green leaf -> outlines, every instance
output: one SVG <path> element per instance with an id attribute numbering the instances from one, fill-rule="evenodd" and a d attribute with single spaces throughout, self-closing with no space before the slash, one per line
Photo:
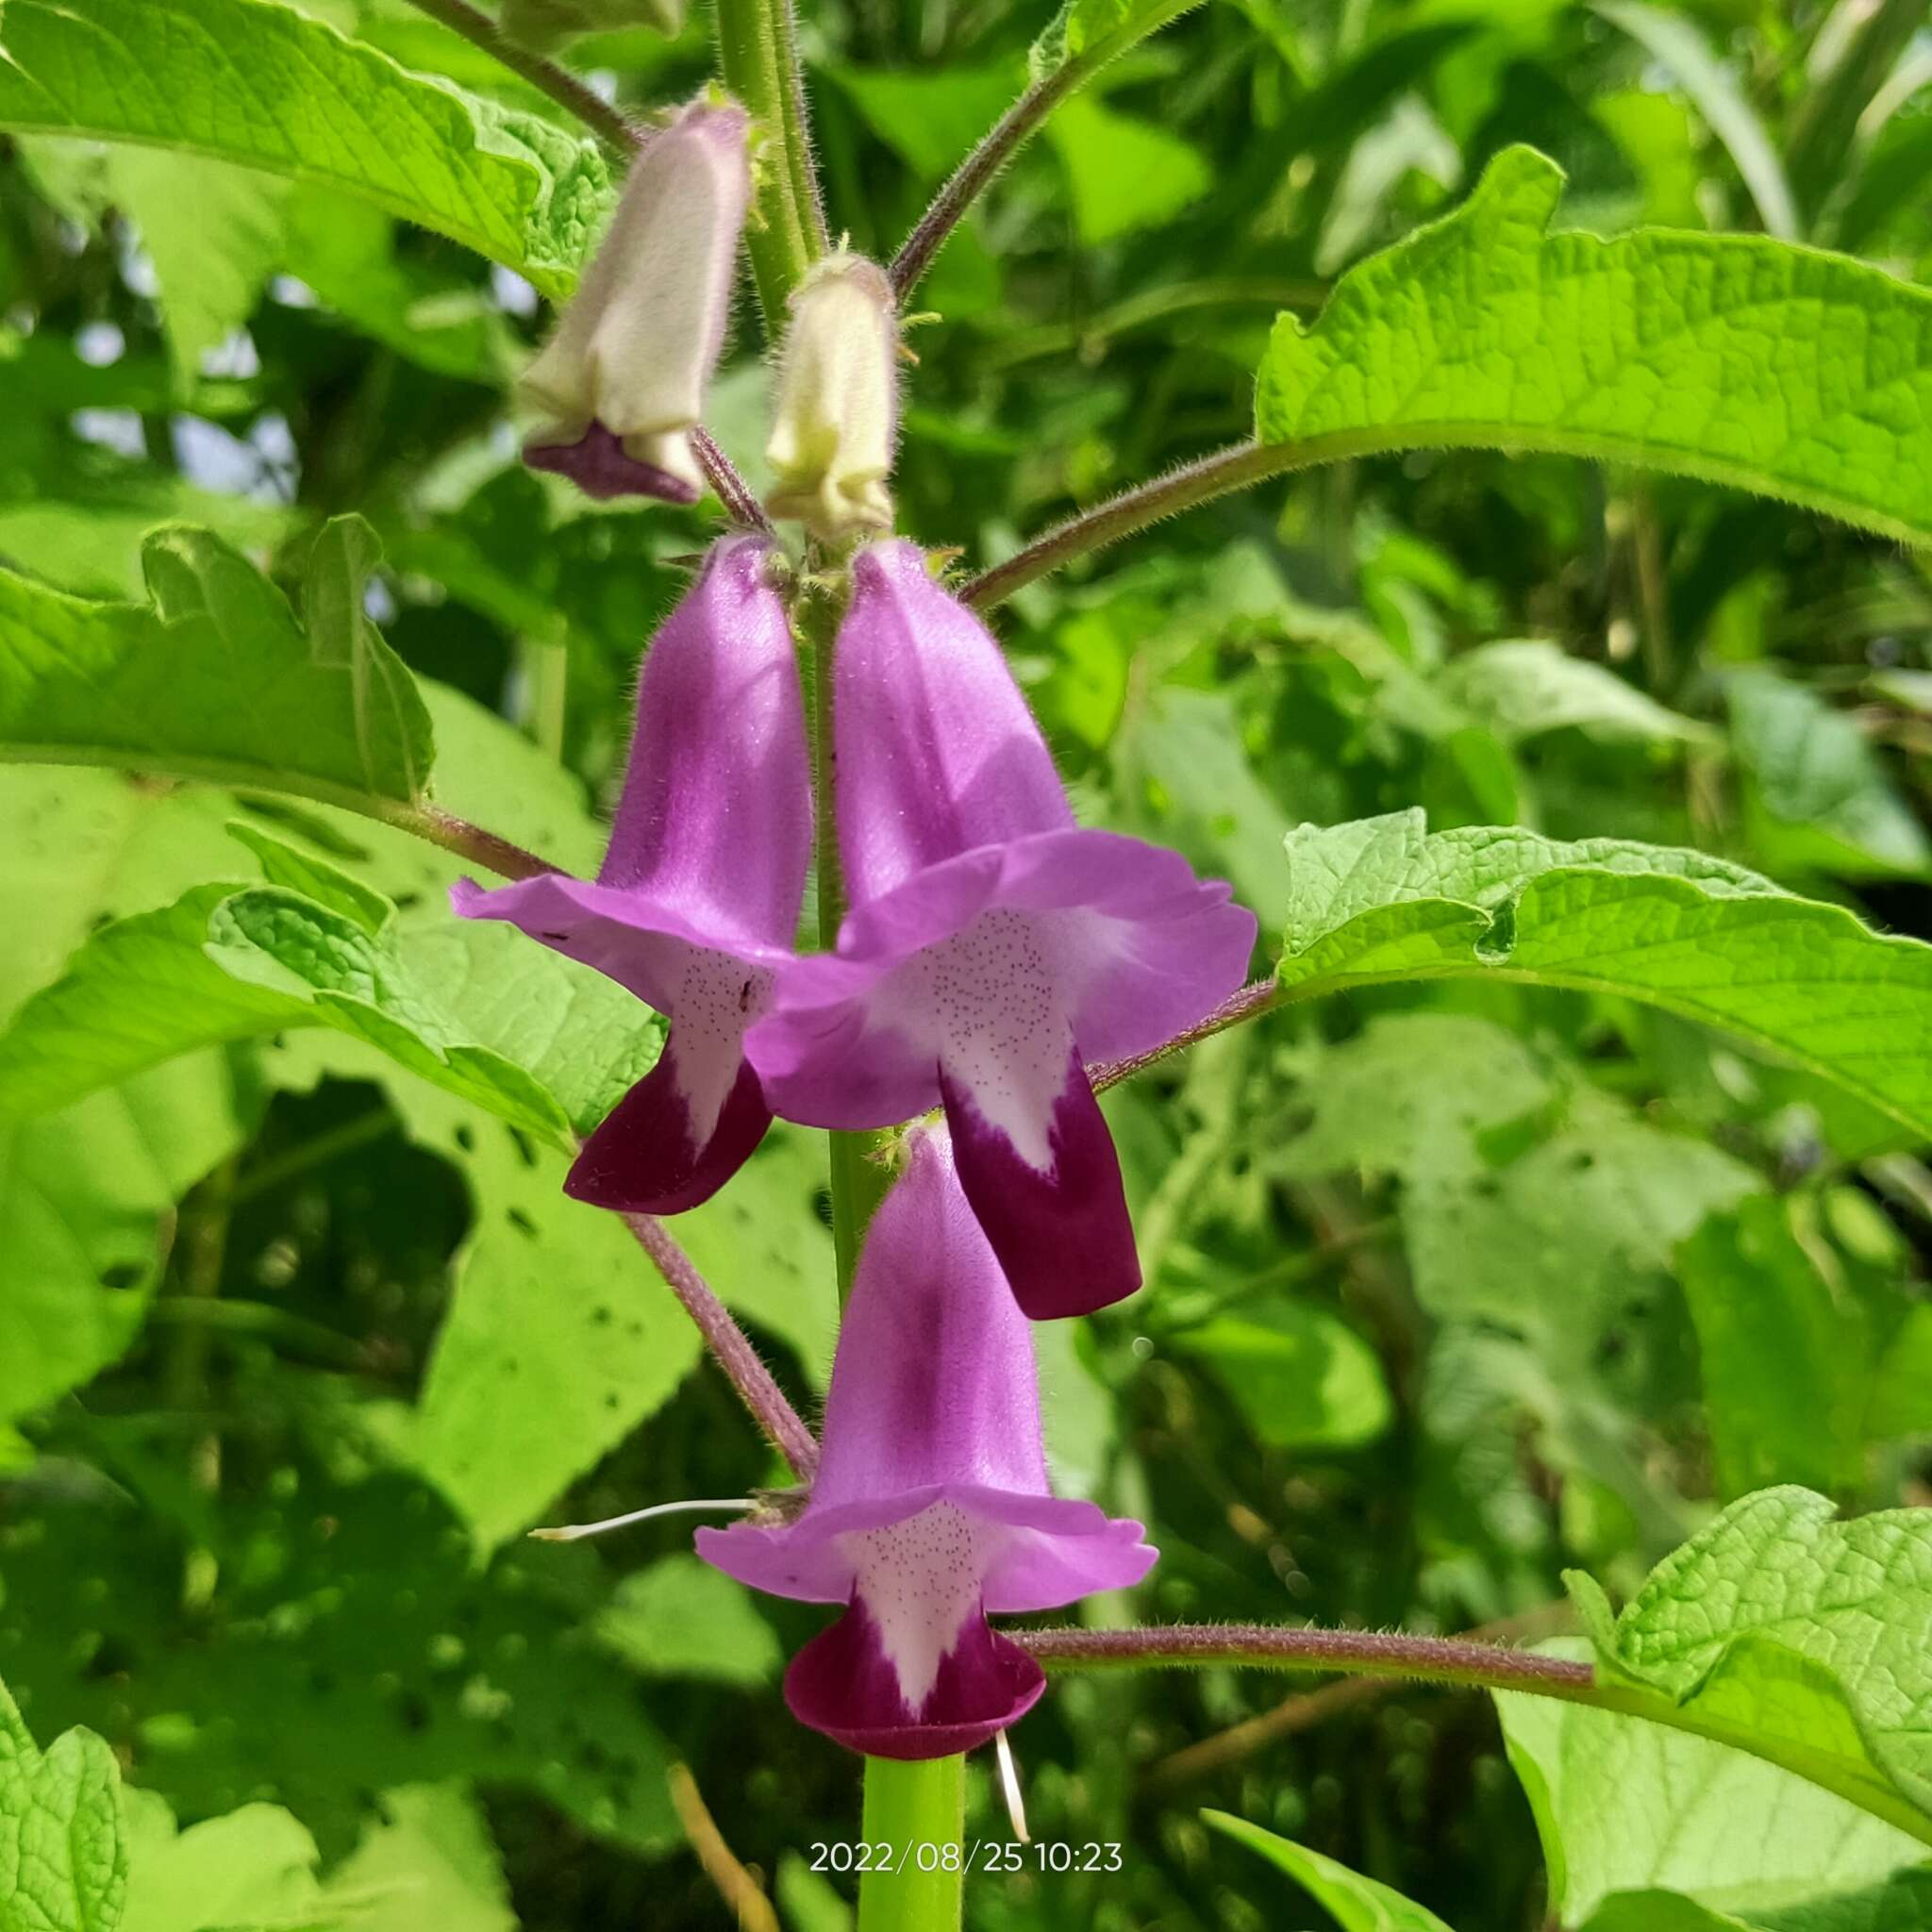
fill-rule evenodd
<path id="1" fill-rule="evenodd" d="M 0 1932 L 114 1932 L 121 1925 L 127 1886 L 127 1851 L 122 1828 L 118 1770 L 113 1755 L 102 1739 L 86 1730 L 69 1730 L 44 1755 L 38 1749 L 6 1687 L 0 1683 Z"/>
<path id="2" fill-rule="evenodd" d="M 1344 1932 L 1452 1932 L 1444 1923 L 1429 1911 L 1380 1883 L 1362 1876 L 1332 1859 L 1229 1814 L 1210 1809 L 1200 1814 L 1205 1824 L 1257 1852 L 1286 1874 L 1333 1914 Z"/>
<path id="3" fill-rule="evenodd" d="M 324 189 L 297 186 L 285 206 L 286 266 L 348 324 L 424 371 L 499 387 L 521 358 L 521 348 L 487 289 L 468 284 L 450 269 L 397 243 L 408 231 L 378 208 Z"/>
<path id="4" fill-rule="evenodd" d="M 1572 726 L 1596 737 L 1654 741 L 1708 742 L 1715 736 L 1708 727 L 1664 707 L 1606 667 L 1570 655 L 1557 644 L 1541 640 L 1507 640 L 1476 647 L 1454 658 L 1438 679 L 1439 689 L 1508 742 Z"/>
<path id="5" fill-rule="evenodd" d="M 461 1781 L 404 1786 L 384 1793 L 380 1801 L 381 1819 L 369 1827 L 356 1850 L 331 1874 L 325 1897 L 339 1907 L 343 1932 L 515 1932 L 518 1924 L 487 1817 Z"/>
<path id="6" fill-rule="evenodd" d="M 1117 828 L 1181 848 L 1205 870 L 1228 878 L 1244 903 L 1262 906 L 1277 901 L 1286 875 L 1281 846 L 1290 823 L 1275 798 L 1257 779 L 1241 742 L 1240 721 L 1229 693 L 1167 686 L 1155 690 L 1124 721 L 1112 748 L 1117 806 L 1112 823 Z"/>
<path id="7" fill-rule="evenodd" d="M 1932 1511 L 1898 1508 L 1840 1523 L 1829 1499 L 1788 1486 L 1744 1497 L 1661 1563 L 1597 1643 L 1605 1664 L 1622 1677 L 1669 1698 L 1681 1724 L 1759 1751 L 1905 1827 L 1916 1813 L 1919 1838 L 1932 1843 L 1932 1656 L 1923 1641 L 1932 1611 Z"/>
<path id="8" fill-rule="evenodd" d="M 1278 1172 L 1292 1179 L 1314 1179 L 1352 1170 L 1418 1181 L 1432 1173 L 1465 1173 L 1480 1163 L 1477 1137 L 1544 1109 L 1552 1098 L 1552 1075 L 1520 1034 L 1470 1015 L 1423 1011 L 1376 1015 L 1357 1037 L 1320 1051 L 1295 1092 L 1307 1110 L 1306 1123 L 1271 1156 Z"/>
<path id="9" fill-rule="evenodd" d="M 0 127 L 169 148 L 246 165 L 356 194 L 517 270 L 548 294 L 565 294 L 612 197 L 608 169 L 597 146 L 536 115 L 504 108 L 407 72 L 383 54 L 273 0 L 91 0 L 84 14 L 52 0 L 7 0 L 0 27 Z"/>
<path id="10" fill-rule="evenodd" d="M 625 1576 L 593 1624 L 597 1636 L 612 1652 L 643 1675 L 697 1678 L 745 1688 L 769 1683 L 783 1663 L 783 1652 L 770 1624 L 758 1613 L 746 1591 L 691 1554 L 675 1554 Z"/>
<path id="11" fill-rule="evenodd" d="M 1551 1878 L 1550 1910 L 1564 1925 L 1582 1925 L 1612 1893 L 1650 1890 L 1682 1893 L 1715 1910 L 1740 1914 L 1857 1890 L 1924 1857 L 1924 1845 L 1828 1791 L 1740 1751 L 1641 1720 L 1517 1692 L 1495 1696 L 1509 1757 L 1532 1806 Z M 1586 1656 L 1588 1644 L 1568 1641 L 1541 1646 L 1545 1655 Z"/>
<path id="12" fill-rule="evenodd" d="M 1256 430 L 1261 443 L 1291 445 L 1295 464 L 1416 447 L 1479 447 L 1574 454 L 1669 470 L 1788 500 L 1906 541 L 1932 541 L 1932 468 L 1923 459 L 1932 413 L 1932 294 L 1852 260 L 1749 236 L 1641 230 L 1606 242 L 1582 232 L 1546 232 L 1561 193 L 1561 171 L 1532 149 L 1512 148 L 1496 157 L 1464 207 L 1350 272 L 1312 326 L 1281 316 L 1258 373 Z"/>
<path id="13" fill-rule="evenodd" d="M 310 1034 L 291 1041 L 269 1058 L 282 1083 L 305 1088 L 328 1073 L 381 1081 L 411 1139 L 457 1165 L 470 1191 L 475 1218 L 457 1260 L 454 1300 L 438 1336 L 416 1408 L 398 1413 L 392 1453 L 433 1481 L 465 1518 L 479 1549 L 490 1550 L 535 1522 L 559 1493 L 670 1397 L 698 1356 L 697 1335 L 618 1216 L 574 1202 L 562 1193 L 565 1160 L 441 1086 L 402 1077 L 365 1045 Z"/>
<path id="14" fill-rule="evenodd" d="M 0 1017 L 11 1015 L 23 998 L 58 974 L 67 958 L 102 921 L 158 907 L 232 860 L 234 847 L 224 827 L 233 807 L 220 795 L 192 788 L 163 790 L 106 771 L 0 763 L 0 818 L 10 833 L 0 852 L 0 915 L 9 938 L 0 949 Z"/>
<path id="15" fill-rule="evenodd" d="M 356 922 L 277 887 L 228 894 L 214 908 L 207 922 L 207 954 L 218 968 L 251 989 L 279 993 L 291 1005 L 291 1018 L 319 1021 L 372 1044 L 401 1065 L 557 1146 L 570 1144 L 571 1118 L 537 1076 L 493 1048 L 470 1041 L 435 987 L 419 977 L 398 948 L 371 936 Z"/>
<path id="16" fill-rule="evenodd" d="M 1889 1341 L 1874 1372 L 1866 1421 L 1867 1431 L 1875 1441 L 1908 1435 L 1932 1436 L 1932 1304 L 1914 1305 Z"/>
<path id="17" fill-rule="evenodd" d="M 320 1856 L 312 1836 L 288 1810 L 259 1802 L 178 1831 L 171 1807 L 154 1792 L 129 1790 L 125 1794 L 129 1859 L 127 1909 L 121 1932 L 204 1932 L 204 1928 L 305 1926 L 320 1920 L 321 1890 L 315 1873 Z"/>
<path id="18" fill-rule="evenodd" d="M 1627 996 L 1740 1035 L 1843 1086 L 1922 1133 L 1932 1133 L 1932 948 L 1909 939 L 1877 936 L 1847 910 L 1790 896 L 1755 874 L 1695 852 L 1606 839 L 1564 843 L 1511 827 L 1470 827 L 1429 835 L 1418 811 L 1326 829 L 1306 826 L 1290 835 L 1290 910 L 1278 976 L 1294 999 L 1394 979 L 1491 977 Z"/>
<path id="19" fill-rule="evenodd" d="M 1732 71 L 1713 55 L 1695 24 L 1638 0 L 1597 0 L 1593 9 L 1634 39 L 1664 67 L 1693 102 L 1731 155 L 1751 193 L 1767 233 L 1788 241 L 1799 240 L 1800 226 L 1791 191 L 1774 145 Z"/>
<path id="20" fill-rule="evenodd" d="M 1078 239 L 1087 246 L 1101 245 L 1140 230 L 1164 225 L 1207 192 L 1213 183 L 1213 171 L 1197 147 L 1156 124 L 1118 112 L 1084 96 L 1068 101 L 1047 125 L 1047 135 L 1065 166 Z"/>
<path id="21" fill-rule="evenodd" d="M 347 631 L 341 607 L 354 568 L 366 572 L 375 553 L 359 518 L 334 519 L 317 543 L 311 601 L 332 620 L 319 632 L 300 629 L 280 592 L 237 552 L 207 531 L 180 525 L 154 532 L 143 548 L 149 607 L 84 601 L 0 571 L 0 756 L 48 761 L 108 763 L 286 790 L 364 808 L 373 801 L 405 804 L 417 798 L 433 757 L 429 718 L 408 671 L 370 627 Z"/>
<path id="22" fill-rule="evenodd" d="M 855 1913 L 829 1880 L 811 1867 L 801 1853 L 789 1849 L 779 1853 L 774 1890 L 787 1932 L 853 1932 Z"/>
<path id="23" fill-rule="evenodd" d="M 1725 681 L 1733 741 L 1748 781 L 1747 799 L 1754 856 L 1777 871 L 1820 869 L 1848 877 L 1923 875 L 1932 862 L 1932 843 L 1854 718 L 1804 687 L 1762 667 L 1735 672 Z"/>
<path id="24" fill-rule="evenodd" d="M 237 1149 L 251 1129 L 229 1071 L 214 1055 L 197 1055 L 91 1096 L 78 1105 L 27 1123 L 0 1122 L 0 1422 L 22 1416 L 83 1384 L 126 1351 L 139 1330 L 165 1257 L 160 1223 L 187 1187 Z"/>
<path id="25" fill-rule="evenodd" d="M 161 314 L 178 385 L 191 390 L 205 356 L 248 321 L 270 275 L 282 263 L 284 206 L 288 184 L 253 169 L 219 165 L 205 158 L 125 146 L 108 152 L 108 189 L 123 212 L 133 219 L 160 287 Z M 0 42 L 7 34 L 0 19 Z"/>
<path id="26" fill-rule="evenodd" d="M 1727 1500 L 1779 1482 L 1803 1484 L 1834 1493 L 1854 1491 L 1862 1475 L 1865 1413 L 1871 1391 L 1870 1349 L 1857 1306 L 1840 1283 L 1835 1290 L 1793 1231 L 1788 1203 L 1765 1197 L 1740 1202 L 1731 1216 L 1712 1219 L 1677 1249 L 1677 1269 L 1695 1326 L 1720 1495 Z"/>
<path id="27" fill-rule="evenodd" d="M 1067 0 L 1031 47 L 1028 58 L 1029 71 L 1035 84 L 1045 82 L 1077 61 L 1084 76 L 1200 4 L 1202 0 Z"/>
<path id="28" fill-rule="evenodd" d="M 1016 92 L 1012 71 L 1006 65 L 976 67 L 950 65 L 938 73 L 835 66 L 824 71 L 854 102 L 865 123 L 925 180 L 937 181 L 958 164 L 1010 105 Z"/>
<path id="29" fill-rule="evenodd" d="M 1282 1298 L 1241 1302 L 1236 1308 L 1170 1337 L 1173 1348 L 1207 1363 L 1225 1385 L 1258 1441 L 1276 1449 L 1341 1449 L 1357 1447 L 1376 1439 L 1390 1425 L 1391 1404 L 1375 1351 L 1343 1322 L 1321 1309 Z"/>
<path id="30" fill-rule="evenodd" d="M 467 1530 L 430 1487 L 392 1472 L 340 1485 L 304 1458 L 270 1497 L 225 1493 L 206 1524 L 222 1556 L 215 1600 L 205 1608 L 181 1606 L 181 1527 L 162 1510 L 135 1510 L 86 1492 L 46 1499 L 33 1520 L 0 1524 L 9 1672 L 34 1688 L 37 1707 L 94 1726 L 183 1817 L 215 1817 L 258 1797 L 289 1807 L 333 1861 L 364 1839 L 373 1794 L 459 1778 L 543 1801 L 596 1837 L 653 1856 L 679 1841 L 664 1782 L 672 1754 L 581 1616 L 603 1594 L 592 1552 L 519 1545 L 482 1569 Z M 357 1406 L 315 1411 L 346 1460 L 355 1460 Z M 476 1848 L 426 1820 L 458 1868 L 481 1881 Z M 405 1917 L 408 1894 L 390 1900 L 397 1929 L 441 1927 L 435 1913 Z M 350 1895 L 329 1891 L 348 1932 Z M 110 1678 L 92 1665 L 102 1656 L 124 1660 Z"/>
<path id="31" fill-rule="evenodd" d="M 418 917 L 396 923 L 391 902 L 324 859 L 244 824 L 232 829 L 261 859 L 271 888 L 218 883 L 196 887 L 170 907 L 103 926 L 83 943 L 61 978 L 28 1000 L 0 1040 L 6 1113 L 24 1117 L 55 1108 L 196 1047 L 264 1036 L 292 1026 L 327 1025 L 370 1042 L 410 1070 L 559 1147 L 571 1144 L 572 1129 L 588 1129 L 655 1060 L 662 1027 L 656 1015 L 612 981 L 505 929 L 450 919 L 438 898 Z"/>

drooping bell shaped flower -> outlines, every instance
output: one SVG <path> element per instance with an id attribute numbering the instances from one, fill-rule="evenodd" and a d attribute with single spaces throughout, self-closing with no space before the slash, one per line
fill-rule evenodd
<path id="1" fill-rule="evenodd" d="M 696 584 L 658 631 L 643 662 L 629 763 L 608 846 L 595 883 L 547 874 L 487 891 L 464 880 L 451 893 L 459 914 L 502 920 L 617 981 L 669 1017 L 670 1029 L 660 1058 L 591 1136 L 565 1182 L 568 1193 L 596 1205 L 630 1211 L 675 1213 L 707 1200 L 757 1147 L 773 1116 L 741 1049 L 743 1032 L 767 1007 L 777 965 L 790 957 L 809 856 L 812 816 L 802 701 L 784 606 L 765 576 L 771 545 L 750 536 L 723 539 L 709 552 Z"/>
<path id="2" fill-rule="evenodd" d="M 774 517 L 799 519 L 815 535 L 829 541 L 891 526 L 893 509 L 888 487 L 896 432 L 897 313 L 890 281 L 874 262 L 842 251 L 816 264 L 793 295 L 778 375 L 774 420 L 766 453 L 776 477 L 766 505 Z"/>
<path id="3" fill-rule="evenodd" d="M 1083 1066 L 1149 1049 L 1199 1020 L 1242 982 L 1257 924 L 1223 884 L 1199 881 L 1180 856 L 1124 836 L 1076 827 L 1050 755 L 992 638 L 974 615 L 933 582 L 915 545 L 897 540 L 868 546 L 854 562 L 852 601 L 834 647 L 839 838 L 851 908 L 833 953 L 788 964 L 773 1012 L 751 1033 L 746 1046 L 777 1112 L 801 1123 L 849 1129 L 883 1126 L 944 1105 L 962 1182 L 1023 1309 L 1039 1319 L 1086 1312 L 1132 1293 L 1141 1281 L 1117 1157 Z"/>
<path id="4" fill-rule="evenodd" d="M 1157 1557 L 1136 1521 L 1110 1519 L 1093 1504 L 1052 1496 L 1045 1465 L 1030 1329 L 958 1183 L 944 1131 L 932 1128 L 910 1138 L 908 1166 L 873 1220 L 840 1334 L 824 1424 L 822 1458 L 807 1507 L 793 1522 L 698 1531 L 699 1555 L 742 1582 L 773 1594 L 848 1606 L 843 1616 L 796 1655 L 784 1680 L 788 1703 L 800 1721 L 867 1755 L 910 1759 L 954 1755 L 984 1741 L 1030 1709 L 1044 1687 L 1039 1663 L 987 1624 L 988 1614 L 1048 1609 L 1141 1580 Z"/>
<path id="5" fill-rule="evenodd" d="M 631 165 L 614 218 L 550 341 L 521 379 L 518 394 L 543 418 L 524 447 L 526 463 L 568 476 L 593 498 L 639 494 L 683 505 L 697 501 L 704 486 L 690 440 L 724 339 L 738 244 L 749 200 L 748 116 L 736 104 L 699 101 L 646 141 Z"/>

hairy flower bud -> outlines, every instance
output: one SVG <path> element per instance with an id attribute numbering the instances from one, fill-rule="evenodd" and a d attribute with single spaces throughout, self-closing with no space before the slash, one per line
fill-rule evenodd
<path id="1" fill-rule="evenodd" d="M 704 486 L 689 439 L 700 417 L 704 391 L 724 344 L 738 243 L 749 200 L 748 118 L 741 107 L 699 102 L 646 142 L 631 168 L 615 217 L 551 340 L 522 378 L 519 395 L 544 419 L 527 441 L 524 457 L 532 466 L 566 475 L 595 498 L 640 494 L 677 503 L 696 502 Z"/>
<path id="2" fill-rule="evenodd" d="M 816 536 L 831 539 L 890 527 L 893 511 L 888 486 L 896 430 L 897 314 L 890 282 L 875 263 L 842 251 L 817 264 L 794 294 L 778 381 L 775 419 L 766 453 L 776 477 L 766 503 L 774 516 L 800 519 Z"/>

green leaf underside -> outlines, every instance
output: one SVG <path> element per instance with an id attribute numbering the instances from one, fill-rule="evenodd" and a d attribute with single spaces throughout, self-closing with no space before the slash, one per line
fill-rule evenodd
<path id="1" fill-rule="evenodd" d="M 0 127 L 167 147 L 252 166 L 354 193 L 517 270 L 547 294 L 565 294 L 611 199 L 609 171 L 597 146 L 536 115 L 504 108 L 400 68 L 391 58 L 272 0 L 91 0 L 84 10 L 45 0 L 8 0 L 0 13 Z"/>
<path id="2" fill-rule="evenodd" d="M 1645 229 L 1607 241 L 1582 232 L 1548 232 L 1564 180 L 1560 169 L 1532 149 L 1516 147 L 1495 158 L 1465 205 L 1350 273 L 1312 325 L 1281 316 L 1257 373 L 1257 438 L 1316 459 L 1418 447 L 1476 447 L 1562 453 L 1635 462 L 1778 497 L 1907 541 L 1932 541 L 1932 293 L 1848 258 L 1754 237 Z"/>
<path id="3" fill-rule="evenodd" d="M 1207 1824 L 1255 1851 L 1281 1870 L 1331 1912 L 1345 1932 L 1452 1932 L 1441 1919 L 1390 1888 L 1356 1873 L 1323 1855 L 1226 1813 L 1209 1809 L 1200 1814 Z"/>
<path id="4" fill-rule="evenodd" d="M 652 1012 L 611 981 L 508 933 L 441 919 L 389 927 L 368 918 L 367 889 L 288 846 L 279 848 L 269 876 L 301 877 L 337 897 L 334 906 L 284 886 L 200 886 L 168 908 L 107 925 L 84 943 L 61 978 L 28 1001 L 0 1041 L 0 1074 L 9 1114 L 25 1115 L 58 1107 L 195 1047 L 263 1036 L 296 1026 L 326 1025 L 371 1044 L 407 1069 L 558 1147 L 568 1147 L 654 1061 L 660 1029 Z M 249 842 L 273 851 L 277 843 L 255 831 Z"/>
<path id="5" fill-rule="evenodd" d="M 1828 1498 L 1785 1486 L 1742 1498 L 1661 1563 L 1613 1624 L 1593 1589 L 1578 1599 L 1606 1667 L 1618 1677 L 1669 1698 L 1690 1728 L 1763 1745 L 1764 1754 L 1902 1824 L 1917 1808 L 1921 1839 L 1932 1842 L 1932 1656 L 1923 1636 L 1932 1619 L 1932 1512 L 1901 1508 L 1840 1522 Z"/>
<path id="6" fill-rule="evenodd" d="M 142 550 L 150 606 L 106 603 L 72 597 L 10 573 L 0 572 L 0 757 L 47 761 L 118 764 L 288 790 L 366 808 L 371 801 L 406 805 L 419 794 L 433 757 L 430 720 L 408 671 L 373 628 L 303 631 L 280 592 L 241 555 L 208 531 L 175 525 L 151 533 Z M 323 611 L 340 611 L 347 591 L 344 545 L 355 543 L 364 577 L 374 556 L 359 518 L 331 523 L 317 546 L 317 568 L 334 574 L 334 601 L 321 600 Z"/>
<path id="7" fill-rule="evenodd" d="M 1496 1697 L 1509 1755 L 1532 1804 L 1552 1882 L 1551 1908 L 1565 1925 L 1582 1925 L 1611 1895 L 1652 1890 L 1686 1894 L 1717 1910 L 1752 1912 L 1859 1891 L 1924 1858 L 1924 1844 L 1790 1773 L 1724 1745 L 1623 1715 L 1506 1691 Z M 1543 1647 L 1546 1654 L 1587 1657 L 1588 1645 L 1568 1639 Z"/>
<path id="8" fill-rule="evenodd" d="M 1304 826 L 1289 836 L 1290 906 L 1278 974 L 1285 991 L 1297 999 L 1385 981 L 1484 975 L 1624 996 L 1741 1035 L 1839 1083 L 1919 1131 L 1932 1134 L 1932 946 L 1874 933 L 1846 909 L 1801 899 L 1743 870 L 1698 853 L 1607 839 L 1562 843 L 1519 828 L 1468 827 L 1429 835 L 1419 810 L 1328 828 Z"/>
<path id="9" fill-rule="evenodd" d="M 127 1853 L 122 1831 L 118 1767 L 105 1740 L 86 1730 L 68 1730 L 44 1754 L 37 1748 L 5 1686 L 0 1684 L 0 1932 L 114 1932 L 121 1924 L 127 1885 Z"/>

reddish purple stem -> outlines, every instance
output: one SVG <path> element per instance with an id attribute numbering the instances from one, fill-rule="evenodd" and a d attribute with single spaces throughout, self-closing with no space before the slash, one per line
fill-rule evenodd
<path id="1" fill-rule="evenodd" d="M 1010 1632 L 1012 1639 L 1041 1662 L 1074 1667 L 1198 1666 L 1218 1664 L 1338 1671 L 1561 1693 L 1591 1688 L 1595 1678 L 1591 1665 L 1465 1639 L 1422 1637 L 1398 1633 L 1248 1624 L 1182 1624 L 1141 1628 L 1096 1630 L 1074 1627 Z"/>
<path id="2" fill-rule="evenodd" d="M 735 1320 L 662 1223 L 648 1215 L 625 1214 L 624 1220 L 694 1323 L 707 1344 L 756 1422 L 803 1482 L 810 1483 L 818 1465 L 819 1446 Z"/>

